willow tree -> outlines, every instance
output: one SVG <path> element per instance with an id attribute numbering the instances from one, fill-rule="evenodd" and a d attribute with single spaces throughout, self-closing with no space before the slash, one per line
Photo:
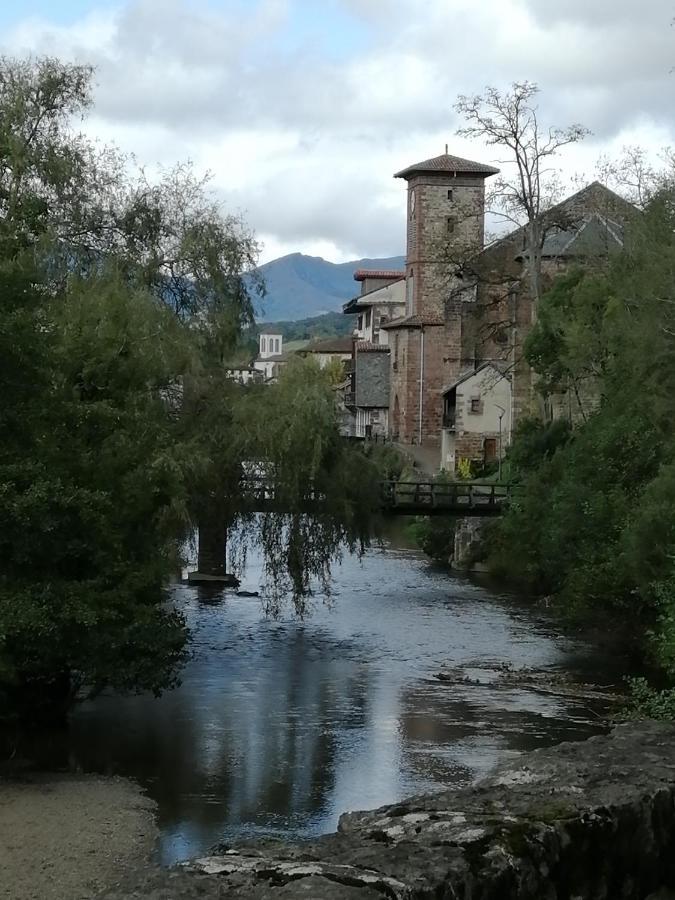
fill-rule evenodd
<path id="1" fill-rule="evenodd" d="M 297 613 L 305 613 L 307 598 L 317 591 L 325 595 L 330 593 L 331 564 L 340 560 L 344 551 L 361 552 L 373 533 L 380 498 L 379 473 L 375 464 L 356 447 L 340 436 L 337 424 L 335 388 L 329 371 L 321 370 L 313 359 L 293 359 L 283 370 L 277 384 L 268 386 L 254 398 L 252 416 L 243 408 L 242 430 L 249 423 L 252 456 L 257 470 L 270 484 L 274 502 L 272 511 L 260 514 L 250 511 L 240 517 L 240 545 L 255 545 L 263 555 L 266 580 L 266 595 L 270 611 L 277 612 L 284 597 L 291 596 Z"/>

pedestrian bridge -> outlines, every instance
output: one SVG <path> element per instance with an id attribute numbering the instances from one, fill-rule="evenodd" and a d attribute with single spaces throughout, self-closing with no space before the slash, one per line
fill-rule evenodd
<path id="1" fill-rule="evenodd" d="M 414 516 L 454 515 L 464 517 L 493 517 L 501 514 L 510 497 L 510 487 L 500 484 L 471 482 L 397 481 L 382 481 L 380 486 L 381 508 L 383 515 Z M 264 478 L 251 478 L 246 480 L 243 493 L 248 510 L 258 512 L 287 512 L 286 504 L 276 494 L 273 482 Z M 306 497 L 303 505 L 308 513 L 320 512 L 322 503 L 321 492 L 310 491 Z"/>
<path id="2" fill-rule="evenodd" d="M 402 515 L 451 515 L 481 517 L 488 517 L 500 515 L 510 496 L 509 486 L 491 483 L 459 482 L 416 482 L 388 481 L 382 483 L 382 509 L 385 514 Z"/>

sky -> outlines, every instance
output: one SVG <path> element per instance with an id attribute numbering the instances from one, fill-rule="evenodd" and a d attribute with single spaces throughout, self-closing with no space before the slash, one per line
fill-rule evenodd
<path id="1" fill-rule="evenodd" d="M 152 169 L 188 159 L 213 174 L 212 186 L 228 210 L 242 214 L 263 245 L 262 262 L 296 250 L 336 261 L 402 254 L 405 241 L 405 183 L 391 176 L 409 164 L 440 154 L 448 143 L 451 153 L 490 163 L 502 162 L 494 148 L 456 136 L 461 123 L 453 107 L 458 94 L 480 93 L 487 84 L 506 89 L 512 81 L 529 80 L 540 85 L 540 117 L 548 125 L 584 124 L 593 133 L 583 144 L 564 150 L 559 162 L 564 178 L 592 180 L 600 156 L 618 157 L 623 146 L 641 145 L 656 159 L 661 148 L 675 144 L 675 1 L 667 0 L 418 0 L 0 0 L 0 52 L 8 56 L 50 55 L 95 65 L 94 105 L 83 127 L 91 136 L 135 154 Z"/>

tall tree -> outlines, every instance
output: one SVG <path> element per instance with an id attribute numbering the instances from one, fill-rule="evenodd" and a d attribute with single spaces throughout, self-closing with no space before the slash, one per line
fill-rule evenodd
<path id="1" fill-rule="evenodd" d="M 531 296 L 536 305 L 541 295 L 541 271 L 542 249 L 547 232 L 555 223 L 548 215 L 561 196 L 561 184 L 557 171 L 551 164 L 561 149 L 582 139 L 590 132 L 579 124 L 563 127 L 542 127 L 536 100 L 539 90 L 536 84 L 525 81 L 513 83 L 508 91 L 501 91 L 491 86 L 481 95 L 459 97 L 454 109 L 469 123 L 457 133 L 463 136 L 480 139 L 489 145 L 505 149 L 509 155 L 498 162 L 506 168 L 492 183 L 487 200 L 487 209 L 516 227 L 524 226 L 525 240 L 525 259 Z"/>

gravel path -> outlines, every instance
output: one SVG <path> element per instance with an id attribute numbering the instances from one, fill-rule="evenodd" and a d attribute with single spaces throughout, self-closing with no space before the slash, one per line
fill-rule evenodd
<path id="1" fill-rule="evenodd" d="M 21 780 L 0 780 L 0 899 L 5 900 L 90 900 L 103 888 L 110 886 L 131 869 L 147 860 L 155 841 L 154 805 L 133 782 L 119 778 L 65 776 L 36 776 Z"/>

